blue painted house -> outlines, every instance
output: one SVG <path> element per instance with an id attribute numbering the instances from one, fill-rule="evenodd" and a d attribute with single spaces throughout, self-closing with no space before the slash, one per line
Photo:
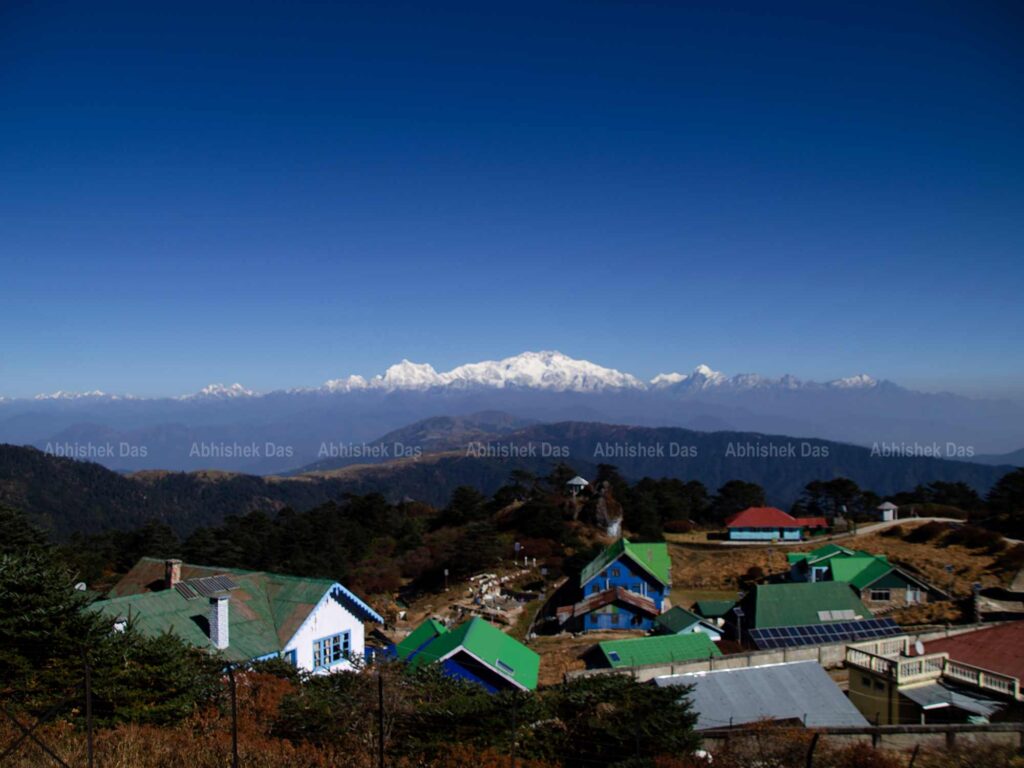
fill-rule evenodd
<path id="1" fill-rule="evenodd" d="M 507 690 L 532 690 L 536 688 L 539 670 L 539 655 L 482 618 L 475 617 L 451 630 L 437 620 L 428 619 L 393 649 L 393 654 L 414 668 L 423 664 L 438 664 L 448 676 L 478 685 L 492 693 Z"/>
<path id="2" fill-rule="evenodd" d="M 665 542 L 633 543 L 622 537 L 607 548 L 581 571 L 577 602 L 557 609 L 558 624 L 571 631 L 650 629 L 663 610 L 671 584 L 669 556 Z"/>

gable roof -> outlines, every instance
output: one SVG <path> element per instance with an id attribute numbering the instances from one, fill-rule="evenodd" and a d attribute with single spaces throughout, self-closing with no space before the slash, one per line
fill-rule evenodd
<path id="1" fill-rule="evenodd" d="M 687 630 L 697 624 L 702 624 L 719 632 L 721 631 L 709 623 L 702 617 L 679 606 L 676 606 L 659 615 L 655 620 L 655 627 L 669 633 L 676 634 Z"/>
<path id="2" fill-rule="evenodd" d="M 436 661 L 442 661 L 462 650 L 516 686 L 530 691 L 537 687 L 540 657 L 532 650 L 480 617 L 475 617 L 456 628 L 438 636 L 424 648 L 412 656 L 410 663 L 413 667 Z"/>
<path id="3" fill-rule="evenodd" d="M 556 612 L 559 622 L 563 624 L 571 618 L 585 615 L 599 608 L 619 602 L 629 605 L 651 616 L 658 616 L 658 609 L 651 598 L 643 596 L 621 587 L 615 587 L 589 595 L 575 605 L 559 607 Z"/>
<path id="4" fill-rule="evenodd" d="M 705 618 L 720 618 L 726 615 L 735 607 L 736 603 L 734 600 L 697 600 L 694 606 L 696 612 L 701 616 Z"/>
<path id="5" fill-rule="evenodd" d="M 858 726 L 868 725 L 867 721 L 820 665 L 813 661 L 804 661 L 675 675 L 655 678 L 654 682 L 658 687 L 679 686 L 694 686 L 688 695 L 698 716 L 696 728 L 702 730 L 739 725 L 766 720 L 799 720 L 809 727 Z"/>
<path id="6" fill-rule="evenodd" d="M 623 537 L 611 544 L 581 571 L 580 585 L 584 586 L 607 566 L 624 555 L 665 586 L 670 585 L 670 570 L 671 564 L 666 542 L 631 542 Z"/>
<path id="7" fill-rule="evenodd" d="M 316 579 L 237 569 L 224 569 L 182 564 L 183 583 L 187 584 L 201 578 L 229 574 L 235 588 L 229 589 L 229 646 L 221 652 L 231 660 L 246 660 L 281 652 L 313 611 L 324 599 L 334 599 L 360 620 L 384 623 L 376 612 L 343 586 L 328 579 Z M 141 631 L 150 635 L 172 632 L 191 644 L 203 648 L 212 648 L 208 633 L 209 604 L 207 598 L 194 590 L 162 589 L 164 562 L 153 558 L 144 558 L 110 591 L 113 597 L 93 603 L 90 608 L 114 619 L 127 618 Z"/>
<path id="8" fill-rule="evenodd" d="M 650 665 L 704 659 L 714 656 L 722 656 L 721 652 L 710 637 L 703 633 L 652 636 L 600 642 L 597 646 L 608 665 L 614 668 Z"/>
<path id="9" fill-rule="evenodd" d="M 796 519 L 782 510 L 772 507 L 750 507 L 727 518 L 726 523 L 726 528 L 792 528 L 800 525 Z"/>
<path id="10" fill-rule="evenodd" d="M 791 565 L 803 561 L 810 563 L 816 563 L 820 561 L 840 554 L 845 555 L 851 555 L 858 554 L 858 551 L 847 548 L 837 544 L 830 543 L 806 553 L 787 553 L 787 560 Z"/>
<path id="11" fill-rule="evenodd" d="M 830 560 L 828 565 L 834 581 L 846 582 L 861 590 L 893 571 L 894 567 L 882 556 L 858 555 L 835 557 Z"/>
<path id="12" fill-rule="evenodd" d="M 448 632 L 447 627 L 438 620 L 431 618 L 423 622 L 405 638 L 395 646 L 395 652 L 398 658 L 404 661 L 438 637 Z"/>
<path id="13" fill-rule="evenodd" d="M 754 616 L 743 621 L 744 627 L 748 629 L 822 624 L 857 619 L 870 619 L 874 616 L 864 605 L 847 583 L 839 581 L 822 581 L 757 585 L 742 602 L 752 606 Z M 826 611 L 852 611 L 852 617 L 823 619 L 820 614 Z"/>

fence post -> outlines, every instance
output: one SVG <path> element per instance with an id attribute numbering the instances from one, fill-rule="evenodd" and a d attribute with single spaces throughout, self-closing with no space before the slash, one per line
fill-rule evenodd
<path id="1" fill-rule="evenodd" d="M 510 760 L 511 768 L 516 768 L 516 754 L 517 732 L 517 716 L 518 700 L 517 691 L 512 691 L 512 724 L 511 741 Z"/>
<path id="2" fill-rule="evenodd" d="M 88 768 L 93 768 L 94 762 L 93 739 L 92 687 L 91 678 L 91 669 L 87 656 L 83 651 L 84 669 L 85 709 L 87 732 L 87 764 Z"/>
<path id="3" fill-rule="evenodd" d="M 238 722 L 237 703 L 236 680 L 234 672 L 234 666 L 230 664 L 227 667 L 230 686 L 231 715 L 232 719 L 232 768 L 238 768 L 239 764 L 238 743 Z"/>
<path id="4" fill-rule="evenodd" d="M 815 732 L 810 743 L 806 757 L 806 768 L 813 768 L 814 753 L 820 737 L 820 732 Z M 805 722 L 806 720 L 806 714 L 805 716 Z"/>
<path id="5" fill-rule="evenodd" d="M 913 768 L 917 759 L 920 748 L 920 743 L 916 744 L 915 745 L 907 768 Z"/>
<path id="6" fill-rule="evenodd" d="M 378 750 L 379 768 L 384 768 L 385 758 L 385 743 L 384 720 L 384 689 L 382 671 L 378 669 Z"/>

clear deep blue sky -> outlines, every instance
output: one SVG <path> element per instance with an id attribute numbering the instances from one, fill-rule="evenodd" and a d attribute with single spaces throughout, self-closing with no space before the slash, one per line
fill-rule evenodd
<path id="1" fill-rule="evenodd" d="M 1016 3 L 883 3 L 839 9 L 832 3 L 722 10 L 679 2 L 481 3 L 133 3 L 3 3 L 0 9 L 0 395 L 28 395 L 57 388 L 176 395 L 215 381 L 238 381 L 257 389 L 314 384 L 349 373 L 373 374 L 403 357 L 444 367 L 535 349 L 555 349 L 645 376 L 707 363 L 718 369 L 829 378 L 862 372 L 920 387 L 1006 394 L 1024 392 L 1024 23 Z"/>

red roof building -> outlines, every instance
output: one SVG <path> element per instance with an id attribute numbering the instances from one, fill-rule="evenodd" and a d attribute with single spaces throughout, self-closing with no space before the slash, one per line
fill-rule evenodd
<path id="1" fill-rule="evenodd" d="M 772 507 L 751 507 L 729 517 L 726 521 L 730 540 L 801 540 L 804 529 L 823 529 L 827 527 L 827 522 L 823 517 L 795 518 L 782 510 Z"/>
<path id="2" fill-rule="evenodd" d="M 947 652 L 952 660 L 1016 678 L 1024 685 L 1024 622 L 1011 622 L 1006 624 L 928 642 L 926 646 L 926 653 Z"/>

